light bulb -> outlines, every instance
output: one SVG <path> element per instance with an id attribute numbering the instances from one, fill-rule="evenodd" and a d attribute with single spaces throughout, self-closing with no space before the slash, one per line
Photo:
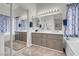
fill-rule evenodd
<path id="1" fill-rule="evenodd" d="M 49 12 L 50 14 L 52 10 L 50 8 Z"/>

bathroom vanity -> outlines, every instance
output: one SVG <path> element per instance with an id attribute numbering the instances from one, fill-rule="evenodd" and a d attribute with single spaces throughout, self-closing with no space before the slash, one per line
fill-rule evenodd
<path id="1" fill-rule="evenodd" d="M 27 32 L 15 32 L 15 40 L 18 40 L 26 42 L 27 40 L 26 41 L 27 37 Z"/>
<path id="2" fill-rule="evenodd" d="M 37 32 L 32 32 L 32 44 L 33 44 L 45 47 L 58 50 L 63 51 L 63 34 L 59 34 L 51 33 Z"/>
<path id="3" fill-rule="evenodd" d="M 33 18 L 32 22 L 33 20 L 33 30 L 36 30 L 32 32 L 32 44 L 33 44 L 45 47 L 58 50 L 61 51 L 63 51 L 63 35 L 64 31 L 63 33 L 63 27 L 62 22 L 63 24 L 62 15 L 61 13 L 57 13 L 59 14 L 55 14 L 43 16 L 34 18 Z M 40 27 L 40 25 L 41 25 L 41 26 Z"/>

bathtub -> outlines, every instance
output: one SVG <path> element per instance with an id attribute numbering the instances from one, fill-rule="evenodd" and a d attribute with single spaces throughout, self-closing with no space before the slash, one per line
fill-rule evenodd
<path id="1" fill-rule="evenodd" d="M 65 47 L 66 55 L 69 56 L 79 56 L 79 38 L 73 38 L 69 37 L 71 38 L 66 38 L 65 41 Z"/>

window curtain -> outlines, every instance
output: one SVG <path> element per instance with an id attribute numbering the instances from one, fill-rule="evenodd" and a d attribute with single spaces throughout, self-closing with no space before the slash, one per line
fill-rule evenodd
<path id="1" fill-rule="evenodd" d="M 79 4 L 75 3 L 73 4 L 68 4 L 67 7 L 67 9 L 68 7 L 66 16 L 67 20 L 67 24 L 66 28 L 65 35 L 69 37 L 79 37 Z"/>

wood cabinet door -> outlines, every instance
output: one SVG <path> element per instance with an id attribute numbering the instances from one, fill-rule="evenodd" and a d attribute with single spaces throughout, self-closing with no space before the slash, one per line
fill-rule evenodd
<path id="1" fill-rule="evenodd" d="M 15 35 L 15 40 L 25 41 L 26 43 L 27 39 L 26 41 L 27 37 L 27 33 L 25 32 L 16 32 Z"/>
<path id="2" fill-rule="evenodd" d="M 53 37 L 49 36 L 49 38 L 47 40 L 47 47 L 50 48 L 62 51 L 63 49 L 63 43 L 62 39 L 60 39 L 61 38 L 57 35 L 51 36 Z M 62 38 L 62 36 L 60 37 Z"/>
<path id="3" fill-rule="evenodd" d="M 15 32 L 15 40 L 19 40 L 19 32 Z"/>
<path id="4" fill-rule="evenodd" d="M 22 32 L 19 32 L 19 40 L 22 41 L 23 41 L 23 37 Z"/>
<path id="5" fill-rule="evenodd" d="M 42 40 L 41 38 L 42 46 L 47 47 L 47 39 L 48 35 L 46 34 L 42 34 Z"/>
<path id="6" fill-rule="evenodd" d="M 41 38 L 35 38 L 36 42 L 35 41 L 36 45 L 40 45 L 41 47 Z"/>
<path id="7" fill-rule="evenodd" d="M 56 45 L 57 47 L 56 48 L 57 50 L 61 50 L 62 52 L 63 48 L 63 35 L 56 35 L 56 40 L 57 38 L 56 42 L 57 40 Z"/>
<path id="8" fill-rule="evenodd" d="M 57 41 L 58 41 L 57 45 L 57 49 L 61 51 L 63 51 L 63 43 L 62 39 L 58 39 Z"/>
<path id="9" fill-rule="evenodd" d="M 37 40 L 36 42 L 36 37 L 34 33 L 32 33 L 32 44 L 36 44 Z"/>
<path id="10" fill-rule="evenodd" d="M 33 32 L 31 36 L 32 38 L 32 44 L 34 44 L 34 43 Z"/>
<path id="11" fill-rule="evenodd" d="M 56 40 L 54 39 L 47 39 L 47 47 L 50 48 L 55 49 L 56 45 Z"/>
<path id="12" fill-rule="evenodd" d="M 36 42 L 35 38 L 33 36 L 32 38 L 32 44 L 35 44 Z"/>
<path id="13" fill-rule="evenodd" d="M 27 40 L 26 41 L 27 37 L 27 33 L 25 32 L 23 32 L 22 35 L 23 37 L 23 41 L 26 42 Z"/>
<path id="14" fill-rule="evenodd" d="M 36 33 L 35 37 L 36 43 L 36 44 L 41 46 L 41 41 L 42 37 L 41 33 Z"/>
<path id="15" fill-rule="evenodd" d="M 15 32 L 15 40 L 18 40 L 18 35 L 17 34 L 19 33 Z"/>
<path id="16" fill-rule="evenodd" d="M 35 33 L 32 33 L 32 44 L 37 44 L 37 37 Z"/>
<path id="17" fill-rule="evenodd" d="M 41 34 L 37 33 L 32 33 L 32 43 L 37 45 L 41 45 L 41 36 L 42 38 Z"/>

